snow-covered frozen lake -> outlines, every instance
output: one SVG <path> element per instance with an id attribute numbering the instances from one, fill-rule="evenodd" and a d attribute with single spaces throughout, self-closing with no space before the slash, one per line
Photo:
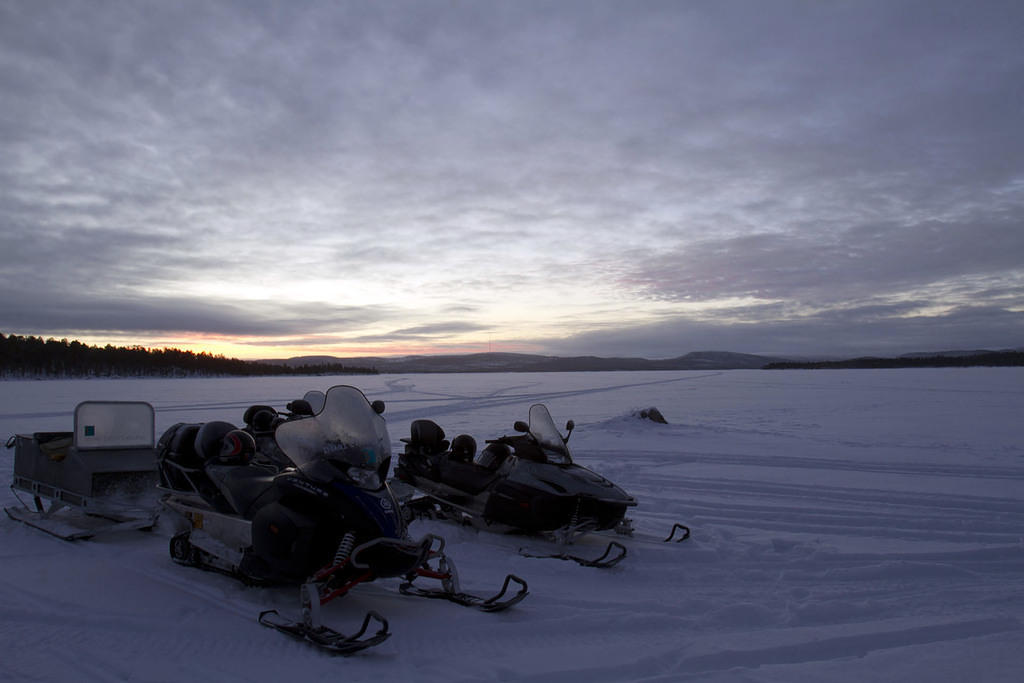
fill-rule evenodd
<path id="1" fill-rule="evenodd" d="M 536 402 L 546 403 L 559 424 L 572 417 L 578 425 L 570 443 L 576 460 L 613 480 L 641 501 L 632 517 L 642 532 L 663 534 L 678 520 L 693 528 L 692 539 L 677 545 L 626 539 L 630 556 L 609 571 L 517 555 L 517 548 L 532 541 L 417 520 L 411 532 L 444 534 L 466 589 L 490 594 L 509 571 L 529 581 L 531 596 L 508 612 L 489 614 L 399 595 L 396 580 L 365 585 L 326 607 L 326 622 L 348 632 L 368 608 L 387 616 L 393 636 L 380 646 L 349 658 L 332 658 L 255 623 L 261 608 L 296 612 L 297 589 L 247 587 L 229 578 L 176 565 L 167 557 L 168 529 L 127 532 L 85 542 L 66 543 L 3 517 L 0 521 L 0 681 L 158 681 L 521 681 L 1018 681 L 1024 661 L 1024 368 L 437 375 L 168 380 L 0 381 L 0 435 L 70 429 L 74 405 L 88 399 L 144 400 L 156 407 L 157 435 L 173 423 L 223 419 L 239 423 L 245 407 L 259 402 L 280 406 L 310 390 L 348 382 L 384 402 L 395 453 L 414 418 L 433 418 L 451 435 L 470 432 L 478 441 L 504 433 Z M 671 424 L 661 425 L 629 417 L 632 409 L 657 406 Z M 10 482 L 14 451 L 0 451 L 0 477 Z M 18 504 L 6 486 L 0 494 L 4 507 Z M 584 540 L 580 552 L 600 547 Z"/>

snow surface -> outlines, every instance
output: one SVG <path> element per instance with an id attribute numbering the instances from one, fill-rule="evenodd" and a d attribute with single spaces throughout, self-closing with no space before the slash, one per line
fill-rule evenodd
<path id="1" fill-rule="evenodd" d="M 336 383 L 352 383 L 388 405 L 386 414 L 396 453 L 412 419 L 433 418 L 451 435 L 467 432 L 482 440 L 510 430 L 534 402 L 545 402 L 560 425 L 572 417 L 578 426 L 570 442 L 577 460 L 614 480 L 640 500 L 633 519 L 646 535 L 665 534 L 675 520 L 691 525 L 694 537 L 679 545 L 628 539 L 629 557 L 612 570 L 587 569 L 568 562 L 520 557 L 519 546 L 541 547 L 538 541 L 419 521 L 411 531 L 443 533 L 467 590 L 490 594 L 508 571 L 526 578 L 532 595 L 505 613 L 485 614 L 444 602 L 400 596 L 394 579 L 366 585 L 324 608 L 327 623 L 350 632 L 367 609 L 377 609 L 391 621 L 391 640 L 348 659 L 331 657 L 255 623 L 258 611 L 271 606 L 295 615 L 296 588 L 249 588 L 227 577 L 175 565 L 167 555 L 169 525 L 77 543 L 63 542 L 3 517 L 0 521 L 0 681 L 87 681 L 488 681 L 1018 681 L 1024 668 L 1024 369 L 955 369 L 439 375 L 189 380 L 8 381 L 0 383 L 0 435 L 70 429 L 73 407 L 85 399 L 146 400 L 157 408 L 157 435 L 176 421 L 240 420 L 244 408 L 254 403 L 278 404 Z M 629 417 L 630 411 L 654 405 L 671 424 L 661 425 Z M 14 451 L 0 451 L 0 475 L 10 478 Z M 577 544 L 580 553 L 601 550 L 598 540 Z M 2 491 L 3 506 L 17 504 L 11 491 Z"/>

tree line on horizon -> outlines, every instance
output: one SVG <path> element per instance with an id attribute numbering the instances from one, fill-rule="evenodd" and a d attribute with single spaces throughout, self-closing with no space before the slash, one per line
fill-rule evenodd
<path id="1" fill-rule="evenodd" d="M 892 358 L 866 357 L 835 361 L 821 361 L 799 362 L 793 361 L 773 362 L 765 365 L 763 369 L 876 369 L 930 367 L 987 367 L 1024 366 L 1024 352 L 1009 350 L 959 355 L 941 355 Z"/>
<path id="2" fill-rule="evenodd" d="M 377 374 L 377 369 L 349 366 L 339 363 L 309 364 L 296 367 L 242 360 L 204 352 L 196 353 L 175 348 L 150 349 L 142 346 L 115 347 L 109 344 L 103 347 L 89 345 L 73 340 L 0 334 L 0 378 L 163 377 L 254 376 L 283 375 L 370 374 Z"/>

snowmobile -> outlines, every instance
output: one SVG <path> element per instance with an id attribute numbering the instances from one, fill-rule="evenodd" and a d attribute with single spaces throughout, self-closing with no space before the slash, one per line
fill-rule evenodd
<path id="1" fill-rule="evenodd" d="M 170 541 L 170 556 L 179 563 L 221 572 L 255 585 L 300 584 L 302 620 L 286 621 L 272 609 L 261 613 L 258 622 L 337 654 L 349 654 L 380 643 L 389 636 L 387 620 L 374 611 L 367 613 L 358 632 L 347 636 L 322 624 L 319 608 L 362 583 L 381 578 L 402 577 L 401 593 L 443 599 L 489 611 L 499 611 L 519 602 L 528 592 L 524 580 L 508 574 L 499 593 L 488 599 L 461 592 L 454 564 L 444 553 L 444 540 L 432 534 L 413 541 L 386 480 L 390 459 L 390 442 L 380 401 L 369 402 L 360 390 L 347 385 L 329 388 L 316 414 L 308 400 L 292 402 L 285 416 L 266 406 L 255 406 L 246 411 L 244 430 L 222 421 L 174 425 L 165 432 L 157 446 L 162 503 L 187 523 Z M 440 580 L 441 588 L 430 589 L 412 585 L 420 577 Z M 371 621 L 378 623 L 377 633 L 367 634 Z M 519 590 L 509 595 L 513 582 Z"/>
<path id="2" fill-rule="evenodd" d="M 474 438 L 463 433 L 448 441 L 442 428 L 431 420 L 414 420 L 395 471 L 396 478 L 424 495 L 404 497 L 413 515 L 455 520 L 496 531 L 513 531 L 544 534 L 563 544 L 591 531 L 614 529 L 627 533 L 630 523 L 624 516 L 628 508 L 637 504 L 635 499 L 610 481 L 587 468 L 573 462 L 567 443 L 574 427 L 573 421 L 567 421 L 565 437 L 558 431 L 545 404 L 534 404 L 529 411 L 529 422 L 515 421 L 514 428 L 519 434 L 487 440 L 485 448 L 477 456 Z M 609 567 L 625 557 L 625 547 L 612 541 L 601 558 L 590 560 L 567 555 L 563 557 L 591 566 Z"/>
<path id="3" fill-rule="evenodd" d="M 11 490 L 22 505 L 4 508 L 9 517 L 63 539 L 73 541 L 115 531 L 150 528 L 155 524 L 159 505 L 156 494 L 157 471 L 154 447 L 154 410 L 149 403 L 131 401 L 83 401 L 75 407 L 72 431 L 42 432 L 13 435 L 5 445 L 15 450 Z M 26 504 L 19 493 L 31 495 L 32 505 Z"/>

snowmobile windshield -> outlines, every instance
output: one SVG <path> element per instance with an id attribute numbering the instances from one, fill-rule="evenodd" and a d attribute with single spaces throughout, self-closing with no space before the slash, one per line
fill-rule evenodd
<path id="1" fill-rule="evenodd" d="M 549 462 L 556 464 L 573 464 L 567 445 L 554 423 L 546 406 L 542 404 L 534 404 L 529 410 L 529 432 L 535 439 Z"/>
<path id="2" fill-rule="evenodd" d="M 351 386 L 337 386 L 329 389 L 324 398 L 323 408 L 314 416 L 285 422 L 278 426 L 275 437 L 279 447 L 300 471 L 315 480 L 332 480 L 340 472 L 351 482 L 361 488 L 375 490 L 383 486 L 379 470 L 390 454 L 390 440 L 384 419 L 375 412 L 361 391 Z"/>

